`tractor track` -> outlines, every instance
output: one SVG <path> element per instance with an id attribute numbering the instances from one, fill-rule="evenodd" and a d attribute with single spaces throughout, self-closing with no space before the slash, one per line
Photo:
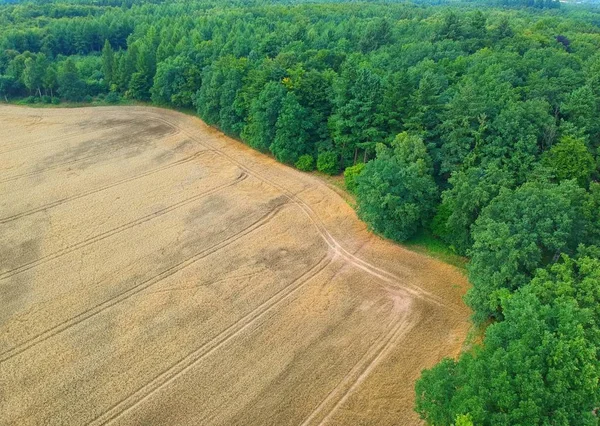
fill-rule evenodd
<path id="1" fill-rule="evenodd" d="M 200 260 L 228 246 L 243 237 L 261 228 L 271 221 L 276 215 L 286 204 L 282 204 L 266 214 L 240 231 L 220 242 L 192 256 L 191 256 L 146 280 L 113 297 L 95 305 L 91 308 L 41 333 L 11 349 L 0 354 L 0 363 L 5 362 L 36 345 L 82 322 L 99 314 L 109 308 L 158 283 L 163 280 L 188 267 Z"/>
<path id="2" fill-rule="evenodd" d="M 0 218 L 0 224 L 4 224 L 36 213 L 50 209 L 75 200 L 90 196 L 121 185 L 167 170 L 192 161 L 210 151 L 202 150 L 182 159 L 170 163 L 138 174 L 130 177 L 113 182 L 107 185 L 54 201 L 41 206 L 8 216 Z"/>
<path id="3" fill-rule="evenodd" d="M 234 185 L 246 179 L 248 175 L 244 171 L 236 179 L 185 199 L 144 216 L 78 242 L 70 245 L 58 251 L 21 265 L 18 267 L 4 272 L 0 274 L 0 281 L 4 280 L 13 276 L 24 272 L 43 264 L 61 257 L 90 245 L 108 238 L 152 220 L 160 217 L 166 214 Z"/>

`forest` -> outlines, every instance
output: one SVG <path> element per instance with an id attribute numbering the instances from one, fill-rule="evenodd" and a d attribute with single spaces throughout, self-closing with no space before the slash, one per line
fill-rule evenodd
<path id="1" fill-rule="evenodd" d="M 472 285 L 464 301 L 472 308 L 474 328 L 482 329 L 482 337 L 469 346 L 458 359 L 446 359 L 423 374 L 416 386 L 416 411 L 431 425 L 597 425 L 600 406 L 600 140 L 600 10 L 587 6 L 563 5 L 550 0 L 473 2 L 320 2 L 105 0 L 14 3 L 0 5 L 0 99 L 23 103 L 97 102 L 116 105 L 128 99 L 190 111 L 221 131 L 300 170 L 343 176 L 348 190 L 356 196 L 358 214 L 375 233 L 403 243 L 421 232 L 431 233 L 458 254 L 468 256 L 467 274 Z"/>

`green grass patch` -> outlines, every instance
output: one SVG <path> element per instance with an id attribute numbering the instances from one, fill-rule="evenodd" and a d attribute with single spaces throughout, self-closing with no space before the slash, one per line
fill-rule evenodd
<path id="1" fill-rule="evenodd" d="M 423 230 L 409 240 L 401 244 L 413 251 L 425 254 L 452 265 L 466 272 L 466 266 L 468 262 L 468 258 L 458 255 L 452 251 L 450 247 L 442 241 L 434 236 L 428 231 Z"/>
<path id="2" fill-rule="evenodd" d="M 408 249 L 437 259 L 443 262 L 454 266 L 466 273 L 466 266 L 468 262 L 468 258 L 458 255 L 444 242 L 432 235 L 430 231 L 422 230 L 415 236 L 402 244 L 392 240 L 388 240 L 395 244 L 399 244 Z M 332 187 L 338 188 L 338 192 L 353 209 L 356 209 L 356 201 L 353 195 L 347 189 L 345 185 L 343 175 L 330 176 L 319 172 L 311 172 Z"/>

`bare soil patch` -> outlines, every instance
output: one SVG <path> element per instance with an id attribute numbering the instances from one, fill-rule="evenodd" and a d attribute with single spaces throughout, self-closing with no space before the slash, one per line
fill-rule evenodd
<path id="1" fill-rule="evenodd" d="M 245 425 L 421 425 L 413 410 L 414 382 L 422 369 L 459 352 L 468 329 L 468 311 L 461 299 L 468 284 L 457 269 L 369 234 L 346 201 L 316 177 L 285 167 L 206 126 L 200 120 L 172 111 L 141 107 L 41 109 L 0 106 L 0 419 L 0 424 Z"/>

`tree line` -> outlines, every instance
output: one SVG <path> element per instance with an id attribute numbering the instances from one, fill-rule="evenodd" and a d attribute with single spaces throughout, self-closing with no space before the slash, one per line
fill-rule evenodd
<path id="1" fill-rule="evenodd" d="M 208 123 L 255 148 L 301 170 L 344 175 L 348 189 L 356 195 L 358 214 L 376 233 L 401 242 L 427 230 L 450 246 L 456 253 L 469 256 L 468 273 L 472 286 L 466 297 L 476 325 L 487 325 L 484 341 L 455 360 L 446 360 L 424 373 L 417 385 L 417 412 L 433 425 L 465 424 L 597 424 L 600 405 L 599 369 L 600 219 L 599 151 L 600 143 L 600 20 L 596 9 L 561 7 L 554 1 L 500 1 L 479 11 L 467 3 L 447 6 L 337 2 L 280 4 L 268 2 L 206 1 L 133 1 L 27 3 L 0 6 L 0 96 L 7 101 L 47 102 L 133 99 L 194 111 Z"/>

